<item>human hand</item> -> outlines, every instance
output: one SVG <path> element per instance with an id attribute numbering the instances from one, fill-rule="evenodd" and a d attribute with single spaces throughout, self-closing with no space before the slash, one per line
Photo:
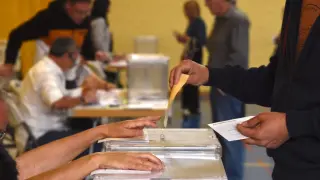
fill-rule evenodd
<path id="1" fill-rule="evenodd" d="M 108 89 L 112 89 L 112 84 L 107 82 L 100 78 L 96 75 L 94 74 L 89 75 L 84 81 L 83 80 L 82 87 L 90 89 L 106 89 L 104 90 Z M 110 88 L 109 87 L 110 85 Z"/>
<path id="2" fill-rule="evenodd" d="M 189 42 L 187 41 L 191 38 L 190 37 L 184 34 L 178 33 L 179 32 L 174 32 L 174 35 L 176 39 L 179 43 L 183 43 L 183 44 L 187 42 Z"/>
<path id="3" fill-rule="evenodd" d="M 3 64 L 1 65 L 0 66 L 0 76 L 6 76 L 4 77 L 12 76 L 14 73 L 14 65 L 10 64 Z"/>
<path id="4" fill-rule="evenodd" d="M 97 51 L 95 55 L 95 59 L 101 61 L 110 61 L 113 59 L 110 59 L 110 55 L 106 52 L 102 51 Z"/>
<path id="5" fill-rule="evenodd" d="M 85 103 L 87 104 L 96 103 L 98 101 L 97 98 L 97 93 L 96 89 L 83 89 L 82 93 L 82 97 Z"/>
<path id="6" fill-rule="evenodd" d="M 115 84 L 106 82 L 105 85 L 105 87 L 106 85 L 105 90 L 111 90 L 116 88 L 117 86 Z"/>
<path id="7" fill-rule="evenodd" d="M 114 55 L 113 58 L 112 62 L 113 61 L 126 60 L 127 59 L 127 55 L 125 54 L 117 54 L 119 55 Z"/>
<path id="8" fill-rule="evenodd" d="M 176 84 L 177 84 L 180 78 L 181 74 L 186 74 L 190 75 L 188 79 L 187 84 L 196 85 L 201 85 L 206 83 L 209 79 L 209 73 L 208 68 L 202 65 L 190 60 L 183 60 L 180 64 L 171 70 L 170 75 L 169 83 L 171 88 Z"/>
<path id="9" fill-rule="evenodd" d="M 243 140 L 247 144 L 261 146 L 271 149 L 277 148 L 287 141 L 289 138 L 288 131 L 286 125 L 286 113 L 269 112 L 267 113 L 262 113 L 255 117 L 250 120 L 238 125 L 237 126 L 238 131 L 245 136 L 250 138 Z"/>
<path id="10" fill-rule="evenodd" d="M 121 152 L 107 152 L 103 153 L 97 153 L 93 155 L 96 163 L 98 165 L 97 169 L 115 169 L 130 170 L 151 171 L 159 171 L 163 169 L 164 168 L 164 164 L 162 163 L 160 159 L 150 153 L 141 153 Z"/>
<path id="11" fill-rule="evenodd" d="M 100 131 L 103 135 L 104 137 L 119 138 L 123 138 L 136 137 L 143 136 L 143 129 L 146 127 L 151 127 L 155 128 L 156 126 L 156 122 L 160 120 L 160 117 L 144 117 L 137 119 L 133 120 L 129 120 L 116 123 L 107 124 L 99 126 Z"/>

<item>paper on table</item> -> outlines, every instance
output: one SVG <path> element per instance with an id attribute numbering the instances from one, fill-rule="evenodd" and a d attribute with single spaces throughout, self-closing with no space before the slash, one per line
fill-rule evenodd
<path id="1" fill-rule="evenodd" d="M 168 111 L 176 96 L 181 89 L 186 83 L 189 77 L 189 75 L 183 74 L 180 77 L 179 82 L 175 85 L 173 87 L 170 93 L 170 97 L 169 98 L 167 110 L 165 111 Z M 165 117 L 164 122 L 164 126 L 166 129 L 168 121 L 167 115 L 167 112 L 166 113 L 166 117 Z"/>
<path id="2" fill-rule="evenodd" d="M 235 119 L 225 121 L 221 122 L 214 123 L 212 124 L 208 124 L 210 127 L 222 136 L 229 141 L 233 141 L 245 139 L 249 138 L 245 136 L 244 136 L 237 131 L 236 126 L 241 123 L 249 120 L 253 118 L 255 116 L 250 116 L 246 117 Z"/>

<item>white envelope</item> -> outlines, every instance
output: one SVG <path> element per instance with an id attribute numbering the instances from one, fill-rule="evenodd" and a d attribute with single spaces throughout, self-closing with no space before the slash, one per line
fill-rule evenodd
<path id="1" fill-rule="evenodd" d="M 220 122 L 209 124 L 208 124 L 212 129 L 218 133 L 223 137 L 229 141 L 234 141 L 246 139 L 249 137 L 244 136 L 238 132 L 238 131 L 236 128 L 237 125 L 249 120 L 253 118 L 255 116 L 247 116 L 249 117 L 245 117 L 236 119 L 228 120 Z"/>

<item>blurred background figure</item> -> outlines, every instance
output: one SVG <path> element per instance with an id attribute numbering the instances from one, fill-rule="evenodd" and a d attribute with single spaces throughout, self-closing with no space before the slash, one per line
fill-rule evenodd
<path id="1" fill-rule="evenodd" d="M 188 21 L 188 25 L 185 34 L 181 34 L 177 32 L 173 32 L 177 41 L 185 46 L 183 52 L 181 56 L 181 60 L 187 59 L 191 59 L 196 62 L 202 64 L 203 53 L 202 49 L 206 42 L 206 26 L 203 20 L 200 15 L 200 8 L 198 3 L 193 0 L 189 0 L 184 5 L 184 13 Z M 200 106 L 199 87 L 191 85 L 187 85 L 183 87 L 182 94 L 182 99 L 181 103 L 183 111 L 183 117 L 182 128 L 199 128 L 200 126 L 201 117 L 200 110 Z"/>
<path id="2" fill-rule="evenodd" d="M 116 72 L 111 72 L 106 70 L 106 65 L 104 64 L 110 62 L 114 60 L 121 60 L 125 59 L 125 55 L 113 55 L 113 37 L 110 28 L 108 17 L 110 11 L 111 1 L 109 0 L 95 0 L 93 6 L 92 11 L 90 17 L 90 24 L 91 28 L 87 37 L 85 41 L 84 47 L 82 52 L 84 56 L 87 60 L 96 60 L 98 59 L 103 61 L 104 63 L 98 62 L 99 63 L 94 65 L 103 71 L 104 71 L 104 78 L 109 81 L 118 85 L 118 87 L 122 87 L 120 82 L 116 81 L 119 79 L 119 74 Z M 92 42 L 93 46 L 89 46 Z"/>
<path id="3" fill-rule="evenodd" d="M 209 54 L 208 66 L 211 68 L 221 68 L 230 65 L 238 65 L 244 68 L 248 68 L 249 44 L 249 28 L 250 24 L 246 15 L 236 7 L 236 3 L 235 0 L 206 0 L 206 4 L 211 13 L 215 16 L 215 23 L 212 31 L 207 40 L 207 47 Z M 213 122 L 217 122 L 237 118 L 245 117 L 245 108 L 243 103 L 237 99 L 225 93 L 221 90 L 213 87 L 210 94 L 211 101 Z M 218 137 L 223 148 L 222 158 L 227 175 L 229 180 L 242 180 L 244 175 L 244 165 L 245 155 L 244 144 L 240 141 L 229 142 L 220 136 Z"/>

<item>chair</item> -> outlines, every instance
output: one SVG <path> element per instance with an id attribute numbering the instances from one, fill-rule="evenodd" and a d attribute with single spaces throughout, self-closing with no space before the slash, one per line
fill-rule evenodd
<path id="1" fill-rule="evenodd" d="M 12 148 L 14 144 L 15 145 L 17 149 L 17 153 L 18 155 L 24 152 L 26 148 L 30 146 L 30 144 L 36 145 L 36 140 L 31 131 L 28 125 L 23 121 L 21 113 L 19 109 L 19 98 L 17 94 L 13 92 L 9 92 L 4 90 L 0 90 L 0 95 L 7 105 L 9 109 L 9 128 L 7 129 L 11 129 L 11 132 L 7 132 L 11 135 L 12 144 L 7 146 L 6 148 Z"/>

